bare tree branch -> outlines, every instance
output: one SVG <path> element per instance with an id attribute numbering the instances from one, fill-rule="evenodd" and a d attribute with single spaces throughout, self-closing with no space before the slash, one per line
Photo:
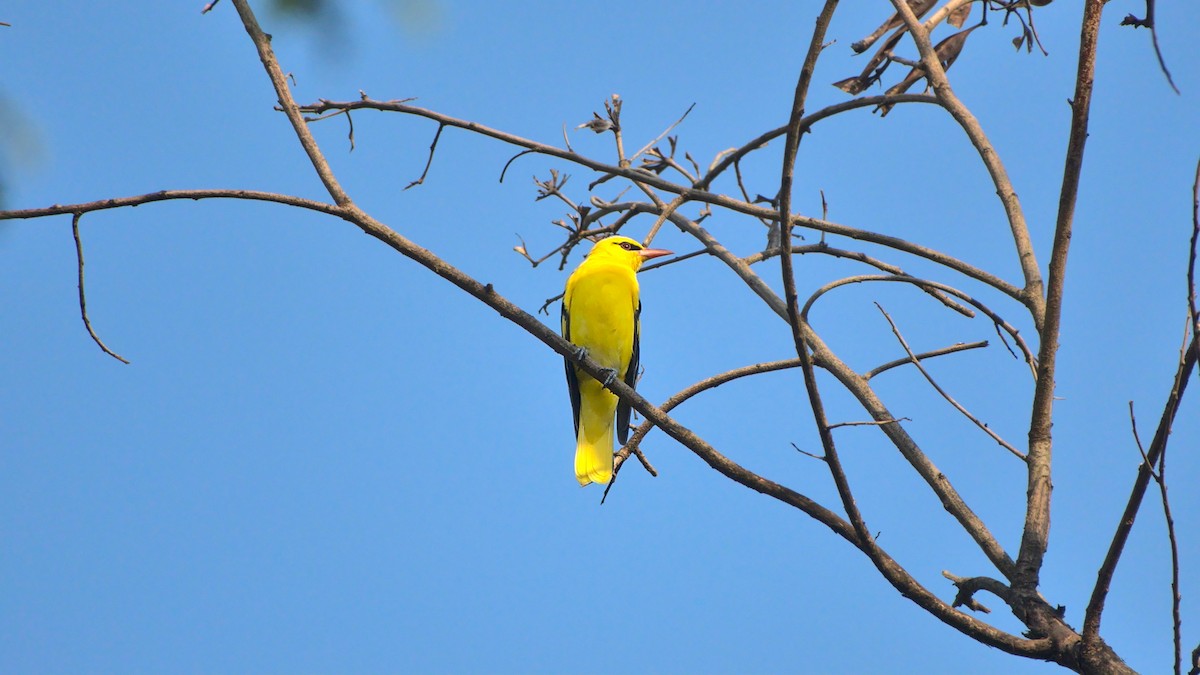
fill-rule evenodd
<path id="1" fill-rule="evenodd" d="M 1193 199 L 1192 230 L 1186 280 L 1187 286 L 1187 305 L 1191 321 L 1191 331 L 1193 336 L 1200 335 L 1200 305 L 1198 305 L 1196 275 L 1198 263 L 1197 256 L 1200 249 L 1200 161 L 1198 161 L 1193 182 L 1192 195 Z"/>
<path id="2" fill-rule="evenodd" d="M 929 33 L 933 25 L 949 14 L 951 2 L 936 12 L 923 27 L 904 0 L 891 0 L 898 13 L 903 19 L 917 47 L 929 82 L 941 104 L 961 126 L 979 154 L 992 179 L 1007 216 L 1025 281 L 1025 285 L 1020 299 L 1030 308 L 1036 326 L 1040 327 L 1043 321 L 1044 305 L 1041 274 L 1021 205 L 1004 166 L 978 121 L 953 92 L 942 65 L 931 43 Z"/>
<path id="3" fill-rule="evenodd" d="M 350 199 L 338 182 L 331 169 L 321 152 L 289 90 L 284 73 L 280 67 L 270 46 L 270 37 L 263 32 L 246 0 L 231 0 L 241 19 L 244 27 L 258 51 L 259 58 L 276 92 L 280 106 L 291 124 L 305 152 L 324 186 L 337 205 L 344 206 L 351 204 Z"/>
<path id="4" fill-rule="evenodd" d="M 938 104 L 937 98 L 926 94 L 903 94 L 894 96 L 880 95 L 863 97 L 828 106 L 802 119 L 800 123 L 800 130 L 806 131 L 814 126 L 817 122 L 841 113 L 861 108 L 871 108 L 886 104 L 915 103 Z M 771 140 L 786 135 L 788 127 L 785 125 L 764 133 L 734 150 L 724 154 L 695 185 L 697 189 L 708 190 L 713 181 L 732 165 L 734 165 L 751 152 L 764 148 Z"/>
<path id="5" fill-rule="evenodd" d="M 974 611 L 990 614 L 991 610 L 974 599 L 974 595 L 981 590 L 989 592 L 1003 600 L 1006 604 L 1011 602 L 1012 596 L 1011 588 L 1002 582 L 988 577 L 960 577 L 943 570 L 942 575 L 953 583 L 958 590 L 953 604 L 955 607 L 966 606 Z"/>
<path id="6" fill-rule="evenodd" d="M 1037 366 L 1034 356 L 1017 329 L 1010 324 L 994 311 L 980 301 L 960 290 L 947 285 L 906 275 L 856 275 L 829 282 L 812 293 L 805 304 L 801 314 L 806 316 L 817 300 L 825 294 L 837 288 L 851 284 L 875 282 L 888 282 L 905 283 L 937 290 L 961 299 L 977 309 L 993 321 L 998 333 L 1002 330 L 1010 335 L 1024 355 L 1034 377 L 1037 375 Z"/>
<path id="7" fill-rule="evenodd" d="M 1158 42 L 1155 21 L 1155 0 L 1145 0 L 1146 7 L 1145 18 L 1140 19 L 1131 14 L 1127 15 L 1122 21 L 1120 25 L 1131 25 L 1135 27 L 1146 27 L 1151 35 L 1153 47 L 1160 67 L 1169 85 L 1177 95 L 1181 93 L 1176 85 L 1166 64 Z"/>
<path id="8" fill-rule="evenodd" d="M 1086 611 L 1083 632 L 1086 641 L 1098 635 L 1106 599 L 1116 567 L 1119 561 L 1141 505 L 1149 480 L 1154 476 L 1154 464 L 1162 465 L 1171 428 L 1192 373 L 1200 359 L 1200 334 L 1196 330 L 1195 287 L 1194 282 L 1197 257 L 1197 240 L 1200 236 L 1200 164 L 1198 164 L 1193 186 L 1193 229 L 1187 275 L 1191 338 L 1181 355 L 1174 381 L 1148 452 L 1143 452 L 1143 459 L 1124 513 L 1119 521 L 1108 551 L 1102 564 Z M 1159 482 L 1163 492 L 1164 510 L 1168 523 L 1172 522 L 1165 494 L 1165 484 Z M 1177 563 L 1173 533 L 1171 539 L 1173 561 Z M 1181 640 L 1176 636 L 1177 670 Z M 1174 615 L 1176 627 L 1180 623 L 1176 609 Z M 1178 596 L 1177 586 L 1173 584 L 1173 595 Z M 1155 480 L 1163 480 L 1161 474 Z"/>
<path id="9" fill-rule="evenodd" d="M 445 126 L 440 124 L 429 147 L 429 153 L 427 161 L 421 175 L 416 179 L 405 186 L 404 190 L 407 190 L 415 186 L 423 184 L 427 176 L 431 166 L 439 139 Z M 501 183 L 503 180 L 503 171 L 501 177 Z"/>
<path id="10" fill-rule="evenodd" d="M 78 292 L 81 317 L 86 328 L 93 341 L 100 347 L 102 351 L 125 364 L 130 364 L 128 360 L 116 353 L 106 346 L 93 329 L 87 312 L 84 279 L 84 258 L 82 244 L 78 225 L 84 212 L 76 212 L 72 218 L 72 228 L 77 258 L 78 280 Z"/>
<path id="11" fill-rule="evenodd" d="M 1083 632 L 1086 648 L 1088 640 L 1097 639 L 1106 599 L 1114 573 L 1143 500 L 1146 489 L 1153 473 L 1153 466 L 1159 462 L 1165 450 L 1171 429 L 1189 380 L 1200 355 L 1200 337 L 1194 334 L 1181 359 L 1157 428 L 1144 461 L 1140 464 L 1133 488 L 1125 509 L 1118 523 L 1108 551 L 1102 564 L 1086 611 Z"/>
<path id="12" fill-rule="evenodd" d="M 1158 484 L 1166 527 L 1171 559 L 1172 626 L 1174 654 L 1174 675 L 1182 675 L 1182 656 L 1180 575 L 1178 544 L 1168 494 L 1165 470 L 1165 452 L 1159 455 L 1157 470 L 1150 464 L 1151 477 Z M 1133 403 L 1131 400 L 1129 404 L 1131 429 L 1136 444 L 1145 464 L 1149 464 L 1149 459 L 1138 433 Z"/>
<path id="13" fill-rule="evenodd" d="M 897 359 L 887 362 L 868 371 L 861 376 L 865 379 L 869 380 L 882 373 L 897 367 L 913 363 L 917 360 L 921 360 L 972 349 L 986 348 L 989 344 L 986 340 L 969 343 L 958 343 L 942 348 L 921 353 L 914 356 Z"/>
<path id="14" fill-rule="evenodd" d="M 790 243 L 792 238 L 791 204 L 794 167 L 803 131 L 801 126 L 809 88 L 818 58 L 824 47 L 824 36 L 837 5 L 837 0 L 827 0 L 815 22 L 812 36 L 796 85 L 785 141 L 779 198 L 779 221 L 781 225 L 780 260 L 786 312 L 794 346 L 800 360 L 808 400 L 824 453 L 824 457 L 847 515 L 862 543 L 861 547 L 873 561 L 878 561 L 881 553 L 875 543 L 858 508 L 839 458 L 816 380 L 812 357 L 808 346 L 806 321 L 800 316 Z"/>
<path id="15" fill-rule="evenodd" d="M 134 196 L 113 198 L 73 204 L 26 209 L 0 211 L 0 220 L 41 218 L 46 216 L 93 212 L 112 209 L 136 206 L 160 201 L 216 199 L 236 199 L 271 202 L 291 206 L 342 217 L 343 211 L 335 205 L 283 194 L 248 190 L 222 189 L 195 189 L 191 190 L 165 190 Z"/>
<path id="16" fill-rule="evenodd" d="M 907 276 L 903 269 L 898 266 L 876 259 L 861 252 L 846 250 L 829 246 L 825 241 L 814 244 L 792 247 L 791 252 L 795 255 L 816 254 L 829 255 L 834 257 L 855 260 L 897 276 Z M 947 307 L 968 318 L 974 318 L 974 312 L 951 299 L 937 289 L 922 286 L 921 288 Z M 771 258 L 780 255 L 780 248 L 776 247 L 742 258 L 745 262 L 751 265 Z"/>
<path id="17" fill-rule="evenodd" d="M 650 149 L 663 138 L 673 129 L 685 120 L 686 118 L 694 108 L 696 104 L 692 103 L 679 119 L 670 125 L 658 136 L 649 142 L 633 155 L 629 158 L 631 162 L 635 160 Z"/>
<path id="18" fill-rule="evenodd" d="M 1021 577 L 1015 584 L 1025 594 L 1037 587 L 1044 556 L 1048 545 L 1052 483 L 1051 472 L 1053 407 L 1058 346 L 1066 268 L 1079 182 L 1086 142 L 1101 16 L 1104 5 L 1103 0 L 1087 0 L 1082 23 L 1075 94 L 1072 104 L 1072 116 L 1055 232 L 1049 265 L 1044 314 L 1040 327 L 1039 367 L 1033 402 L 1029 434 L 1027 503 L 1025 520 L 1018 560 Z M 1090 639 L 1085 629 L 1085 646 Z"/>
<path id="19" fill-rule="evenodd" d="M 1011 453 L 1023 461 L 1027 459 L 1025 454 L 1003 439 L 988 426 L 967 410 L 945 391 L 932 377 L 922 365 L 920 359 L 913 352 L 901 334 L 894 321 L 877 301 L 875 305 L 883 315 L 891 327 L 893 333 L 913 364 L 935 390 L 954 408 L 996 442 Z"/>
<path id="20" fill-rule="evenodd" d="M 857 421 L 853 422 L 843 422 L 831 424 L 828 428 L 832 430 L 843 427 L 870 426 L 878 426 L 890 424 L 896 424 L 902 421 L 911 421 L 911 418 L 903 417 L 903 418 L 887 420 Z"/>

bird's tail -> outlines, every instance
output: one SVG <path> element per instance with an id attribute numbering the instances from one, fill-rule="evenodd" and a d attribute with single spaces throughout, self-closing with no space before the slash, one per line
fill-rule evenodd
<path id="1" fill-rule="evenodd" d="M 582 487 L 594 482 L 605 486 L 610 480 L 612 475 L 613 459 L 613 428 L 611 423 L 602 426 L 598 434 L 592 436 L 587 433 L 588 429 L 581 426 L 577 442 L 577 448 L 575 458 L 575 471 L 577 479 Z"/>

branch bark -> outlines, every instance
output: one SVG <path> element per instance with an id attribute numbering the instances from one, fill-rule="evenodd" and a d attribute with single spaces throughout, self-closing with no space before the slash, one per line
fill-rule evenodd
<path id="1" fill-rule="evenodd" d="M 1052 436 L 1051 432 L 1058 345 L 1062 312 L 1066 265 L 1072 234 L 1074 213 L 1087 135 L 1103 0 L 1087 0 L 1083 15 L 1072 116 L 1055 232 L 1050 262 L 1044 317 L 1041 323 L 1038 378 L 1035 387 L 1029 434 L 1027 498 L 1026 516 L 1018 558 L 1018 591 L 1030 594 L 1039 584 L 1040 571 L 1047 547 L 1050 527 Z"/>
<path id="2" fill-rule="evenodd" d="M 1020 298 L 1032 314 L 1035 325 L 1040 328 L 1044 315 L 1043 284 L 1041 274 L 1021 205 L 1004 165 L 976 118 L 955 94 L 930 39 L 930 29 L 949 14 L 949 5 L 938 10 L 925 25 L 921 24 L 905 0 L 890 0 L 904 21 L 918 49 L 927 79 L 940 103 L 960 125 L 977 151 L 992 180 L 1008 219 L 1012 236 L 1025 282 Z"/>

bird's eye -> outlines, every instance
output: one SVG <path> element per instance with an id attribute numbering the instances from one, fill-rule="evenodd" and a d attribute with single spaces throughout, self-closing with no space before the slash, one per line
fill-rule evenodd
<path id="1" fill-rule="evenodd" d="M 631 251 L 637 250 L 637 246 L 631 243 L 627 242 L 623 242 L 619 244 L 624 250 Z"/>

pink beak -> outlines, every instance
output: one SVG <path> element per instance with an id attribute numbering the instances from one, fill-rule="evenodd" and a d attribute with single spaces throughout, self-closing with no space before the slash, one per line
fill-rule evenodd
<path id="1" fill-rule="evenodd" d="M 642 249 L 637 252 L 643 260 L 647 260 L 672 254 L 672 251 L 661 249 Z"/>

